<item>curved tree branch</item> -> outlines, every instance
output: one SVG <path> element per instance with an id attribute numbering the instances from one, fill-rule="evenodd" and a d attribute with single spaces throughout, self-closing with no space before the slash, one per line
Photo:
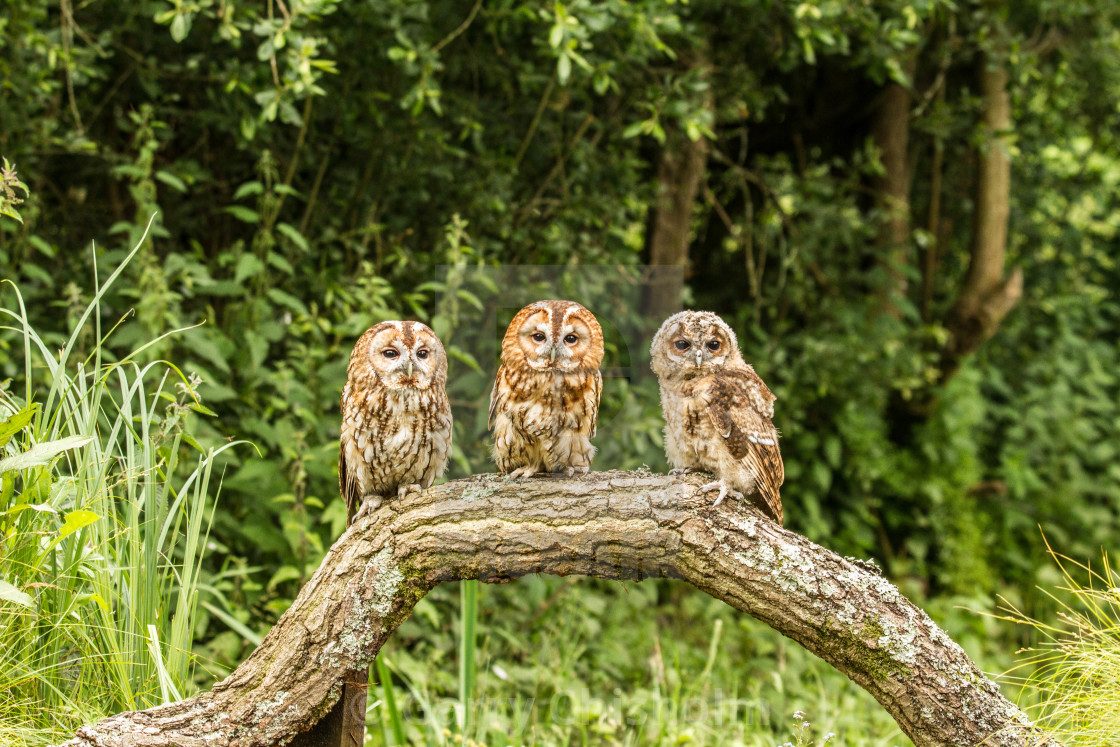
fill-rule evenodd
<path id="1" fill-rule="evenodd" d="M 613 471 L 572 479 L 538 479 L 522 485 L 489 474 L 450 482 L 399 502 L 389 502 L 343 535 L 331 549 L 316 573 L 252 655 L 213 689 L 177 703 L 119 715 L 80 729 L 67 747 L 134 745 L 260 746 L 286 743 L 320 719 L 339 700 L 338 672 L 365 668 L 420 598 L 441 582 L 472 578 L 496 583 L 534 573 L 579 574 L 610 579 L 679 578 L 763 621 L 826 660 L 872 694 L 887 709 L 918 747 L 973 745 L 1057 745 L 1038 736 L 1024 716 L 932 620 L 879 575 L 769 521 L 752 508 L 733 502 L 712 508 L 710 497 L 699 492 L 700 478 Z"/>

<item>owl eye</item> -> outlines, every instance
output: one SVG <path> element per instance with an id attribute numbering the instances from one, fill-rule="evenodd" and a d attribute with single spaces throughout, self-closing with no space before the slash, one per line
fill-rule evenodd
<path id="1" fill-rule="evenodd" d="M 416 352 L 416 357 L 420 359 L 427 359 L 429 355 L 429 351 L 426 349 L 421 349 Z"/>
<path id="2" fill-rule="evenodd" d="M 564 338 L 565 343 L 570 344 L 574 344 L 578 339 L 577 335 L 573 334 L 566 335 Z"/>
<path id="3" fill-rule="evenodd" d="M 707 343 L 707 348 L 712 351 L 718 351 L 720 348 L 720 342 L 716 340 L 712 340 Z"/>
<path id="4" fill-rule="evenodd" d="M 675 346 L 677 350 L 683 351 L 689 349 L 691 345 L 688 341 L 682 339 L 675 342 Z"/>
<path id="5" fill-rule="evenodd" d="M 546 337 L 543 333 L 538 332 L 531 335 L 531 339 L 536 342 L 540 343 L 545 341 Z"/>
<path id="6" fill-rule="evenodd" d="M 389 348 L 382 351 L 383 356 L 388 359 L 394 359 L 399 356 L 399 352 L 393 348 Z"/>

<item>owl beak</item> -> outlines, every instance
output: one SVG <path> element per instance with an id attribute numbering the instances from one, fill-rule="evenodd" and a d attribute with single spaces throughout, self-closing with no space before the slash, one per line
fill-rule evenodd
<path id="1" fill-rule="evenodd" d="M 558 355 L 558 349 L 555 345 L 550 348 L 550 360 L 554 363 Z"/>
<path id="2" fill-rule="evenodd" d="M 701 366 L 703 353 L 699 348 L 695 352 L 695 359 L 697 367 Z"/>
<path id="3" fill-rule="evenodd" d="M 413 361 L 409 360 L 406 371 L 407 371 L 407 376 L 410 377 L 413 375 L 413 371 L 414 365 Z"/>

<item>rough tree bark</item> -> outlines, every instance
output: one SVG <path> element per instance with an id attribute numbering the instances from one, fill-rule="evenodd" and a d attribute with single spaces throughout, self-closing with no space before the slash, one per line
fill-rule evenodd
<path id="1" fill-rule="evenodd" d="M 341 688 L 337 673 L 366 667 L 420 598 L 441 582 L 472 578 L 496 583 L 533 573 L 578 574 L 611 579 L 678 578 L 767 623 L 838 668 L 871 693 L 887 709 L 918 747 L 1056 745 L 1037 736 L 1023 713 L 1006 700 L 951 639 L 890 583 L 862 564 L 840 556 L 774 524 L 752 508 L 731 500 L 716 508 L 698 488 L 703 477 L 613 471 L 572 479 L 539 479 L 521 485 L 490 474 L 454 481 L 398 502 L 390 502 L 347 531 L 330 550 L 319 569 L 258 648 L 241 666 L 209 692 L 142 712 L 123 713 L 79 730 L 66 747 L 112 747 L 117 745 L 243 747 L 285 744 L 336 706 Z"/>
<path id="2" fill-rule="evenodd" d="M 1007 149 L 1007 139 L 1013 124 L 1006 65 L 984 54 L 979 63 L 978 78 L 985 105 L 982 121 L 985 141 L 979 154 L 970 265 L 961 291 L 948 320 L 950 338 L 942 359 L 942 379 L 948 379 L 956 372 L 964 358 L 976 350 L 995 333 L 1005 317 L 1022 297 L 1023 281 L 1021 269 L 1016 267 L 1005 279 L 1004 275 L 1010 199 L 1010 161 Z"/>

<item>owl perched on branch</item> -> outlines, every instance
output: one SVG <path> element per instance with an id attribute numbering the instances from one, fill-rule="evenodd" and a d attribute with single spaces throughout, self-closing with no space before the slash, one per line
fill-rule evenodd
<path id="1" fill-rule="evenodd" d="M 340 490 L 348 507 L 349 524 L 376 507 L 386 498 L 429 487 L 446 469 L 452 446 L 452 416 L 446 392 L 447 358 L 438 336 L 424 324 L 411 321 L 385 321 L 367 330 L 356 344 L 350 358 L 347 381 L 341 399 L 342 422 L 339 467 Z"/>
<path id="2" fill-rule="evenodd" d="M 600 368 L 604 353 L 602 330 L 594 315 L 580 304 L 568 301 L 550 300 L 533 303 L 520 310 L 507 328 L 502 344 L 501 361 L 491 395 L 488 425 L 494 436 L 493 458 L 500 471 L 514 477 L 527 478 L 538 472 L 588 473 L 595 450 L 590 441 L 595 435 L 602 383 Z"/>
<path id="3" fill-rule="evenodd" d="M 711 312 L 683 311 L 667 319 L 656 334 L 651 347 L 651 367 L 658 378 L 665 421 L 665 445 L 667 457 L 673 467 L 684 470 L 694 469 L 714 473 L 719 479 L 702 487 L 706 491 L 719 489 L 716 506 L 729 494 L 742 498 L 744 494 L 758 493 L 766 513 L 782 524 L 783 514 L 779 489 L 784 480 L 784 468 L 778 445 L 778 433 L 771 421 L 776 397 L 741 355 L 734 332 L 719 316 Z"/>

